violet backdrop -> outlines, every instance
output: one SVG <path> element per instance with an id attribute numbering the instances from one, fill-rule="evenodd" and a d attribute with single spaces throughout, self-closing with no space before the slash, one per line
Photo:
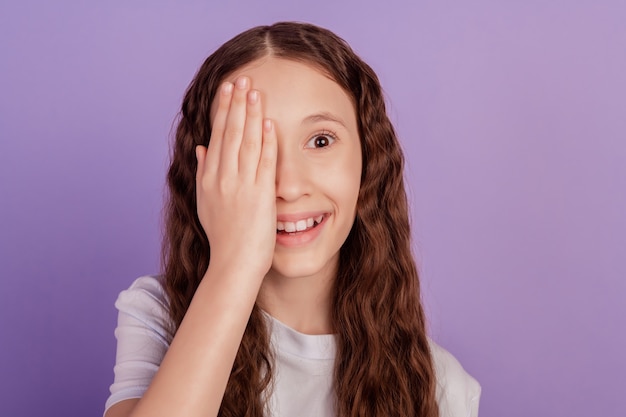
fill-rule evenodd
<path id="1" fill-rule="evenodd" d="M 393 2 L 324 1 L 301 3 L 282 0 L 269 2 L 59 1 L 1 2 L 0 11 L 0 409 L 3 416 L 100 416 L 113 377 L 115 296 L 138 276 L 158 272 L 161 210 L 170 131 L 185 88 L 207 54 L 244 28 L 284 20 L 302 20 L 328 27 L 346 39 L 377 72 L 388 96 L 389 110 L 406 152 L 415 243 L 432 337 L 451 351 L 482 384 L 481 416 L 624 416 L 626 387 L 626 55 L 626 4 L 623 0 L 531 1 L 478 0 Z"/>

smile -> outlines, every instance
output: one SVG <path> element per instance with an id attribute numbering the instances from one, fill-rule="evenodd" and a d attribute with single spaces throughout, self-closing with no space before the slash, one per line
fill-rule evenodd
<path id="1" fill-rule="evenodd" d="M 302 232 L 307 230 L 313 228 L 322 222 L 324 215 L 319 215 L 319 216 L 298 220 L 294 222 L 284 221 L 277 221 L 277 233 L 291 233 Z"/>
<path id="2" fill-rule="evenodd" d="M 279 215 L 277 221 L 276 244 L 282 248 L 292 248 L 294 249 L 304 247 L 315 241 L 322 232 L 331 214 L 317 212 L 315 213 L 302 213 L 299 215 Z"/>

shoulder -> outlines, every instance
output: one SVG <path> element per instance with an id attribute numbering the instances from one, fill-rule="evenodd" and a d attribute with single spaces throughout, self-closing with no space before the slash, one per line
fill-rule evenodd
<path id="1" fill-rule="evenodd" d="M 169 330 L 170 326 L 168 300 L 160 278 L 152 276 L 143 276 L 135 280 L 129 288 L 120 293 L 115 303 L 115 307 L 120 311 L 120 320 L 125 317 L 133 321 L 142 323 L 146 327 L 151 329 L 167 339 L 171 336 Z"/>
<path id="2" fill-rule="evenodd" d="M 478 406 L 481 392 L 481 388 L 478 382 L 464 370 L 462 366 L 456 358 L 446 350 L 429 339 L 431 352 L 435 369 L 437 381 L 437 401 L 439 405 L 440 413 L 440 417 L 474 417 L 478 415 Z"/>
<path id="3" fill-rule="evenodd" d="M 120 293 L 115 303 L 115 307 L 119 310 L 118 322 L 115 332 L 117 342 L 116 361 L 114 369 L 115 380 L 110 387 L 111 394 L 106 402 L 105 410 L 122 401 L 141 397 L 147 389 L 163 358 L 173 337 L 169 318 L 167 298 L 159 277 L 145 276 L 135 280 L 130 287 Z"/>
<path id="4" fill-rule="evenodd" d="M 116 307 L 124 307 L 128 305 L 142 306 L 147 304 L 153 307 L 158 307 L 167 308 L 167 298 L 161 281 L 159 277 L 151 276 L 143 276 L 138 278 L 132 283 L 128 289 L 124 290 L 120 293 L 116 302 Z"/>

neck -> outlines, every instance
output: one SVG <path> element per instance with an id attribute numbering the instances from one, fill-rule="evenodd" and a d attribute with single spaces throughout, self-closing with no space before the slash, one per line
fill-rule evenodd
<path id="1" fill-rule="evenodd" d="M 269 314 L 292 329 L 305 334 L 329 334 L 333 332 L 331 320 L 331 291 L 336 273 L 322 273 L 311 276 L 301 277 L 285 277 L 271 270 L 266 276 L 261 286 L 257 300 L 258 305 Z"/>

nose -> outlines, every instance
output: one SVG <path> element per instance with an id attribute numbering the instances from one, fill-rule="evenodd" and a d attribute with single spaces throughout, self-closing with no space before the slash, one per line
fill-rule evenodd
<path id="1" fill-rule="evenodd" d="M 279 140 L 276 171 L 276 195 L 277 199 L 287 202 L 297 201 L 300 197 L 310 194 L 310 185 L 306 162 L 302 159 L 297 151 L 284 146 L 281 148 Z"/>

